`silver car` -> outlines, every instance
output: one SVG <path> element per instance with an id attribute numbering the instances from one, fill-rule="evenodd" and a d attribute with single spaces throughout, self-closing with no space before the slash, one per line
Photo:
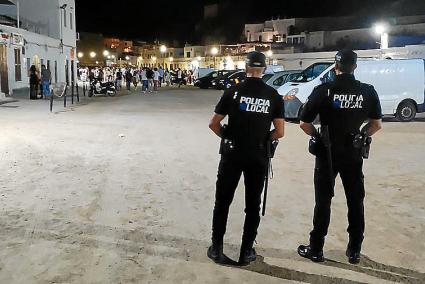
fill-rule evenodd
<path id="1" fill-rule="evenodd" d="M 275 89 L 277 89 L 286 83 L 291 81 L 294 80 L 299 77 L 302 72 L 302 70 L 290 70 L 286 71 L 283 71 L 275 73 L 275 74 L 266 80 L 265 81 L 266 84 L 274 88 Z"/>

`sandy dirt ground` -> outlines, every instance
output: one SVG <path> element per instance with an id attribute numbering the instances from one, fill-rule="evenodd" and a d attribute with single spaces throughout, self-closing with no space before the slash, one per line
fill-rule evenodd
<path id="1" fill-rule="evenodd" d="M 261 223 L 257 240 L 258 261 L 245 268 L 215 266 L 205 255 L 210 242 L 210 230 L 218 160 L 218 140 L 208 129 L 208 120 L 219 97 L 219 91 L 181 90 L 162 90 L 155 95 L 143 96 L 135 94 L 113 98 L 91 98 L 64 110 L 60 102 L 55 102 L 55 113 L 49 113 L 47 101 L 22 101 L 0 105 L 0 283 L 300 283 L 425 283 L 425 196 L 424 192 L 425 152 L 425 118 L 412 123 L 385 122 L 384 129 L 374 140 L 370 159 L 365 165 L 367 193 L 365 206 L 367 223 L 362 262 L 357 266 L 349 265 L 344 254 L 347 241 L 346 205 L 341 183 L 337 183 L 332 209 L 332 220 L 325 249 L 326 263 L 314 264 L 297 256 L 296 247 L 308 240 L 313 210 L 313 157 L 307 153 L 307 140 L 296 124 L 288 124 L 286 137 L 280 145 L 274 164 L 275 177 L 270 184 L 268 211 Z M 243 187 L 241 183 L 231 208 L 224 249 L 230 257 L 237 259 L 244 216 Z"/>

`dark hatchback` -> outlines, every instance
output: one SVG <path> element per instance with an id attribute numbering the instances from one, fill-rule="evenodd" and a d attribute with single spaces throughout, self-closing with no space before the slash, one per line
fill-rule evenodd
<path id="1" fill-rule="evenodd" d="M 236 72 L 235 70 L 220 70 L 218 71 L 214 71 L 203 77 L 197 79 L 194 83 L 195 86 L 200 88 L 203 89 L 207 89 L 213 87 L 215 87 L 215 85 L 213 85 L 213 81 L 224 76 L 228 75 L 228 74 Z"/>
<path id="2" fill-rule="evenodd" d="M 212 84 L 214 88 L 221 90 L 227 89 L 240 83 L 246 80 L 246 72 L 244 71 L 235 71 L 230 73 L 226 75 L 215 79 Z"/>

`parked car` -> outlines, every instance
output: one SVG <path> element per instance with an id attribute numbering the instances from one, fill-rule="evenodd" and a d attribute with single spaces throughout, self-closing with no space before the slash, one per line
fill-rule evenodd
<path id="1" fill-rule="evenodd" d="M 236 72 L 238 72 L 238 70 L 221 70 L 223 71 L 219 71 L 218 75 L 212 80 L 211 84 L 213 88 L 218 89 L 223 89 L 225 88 L 221 87 L 220 88 L 221 82 L 224 82 L 224 79 L 228 76 Z"/>
<path id="2" fill-rule="evenodd" d="M 379 96 L 383 114 L 395 116 L 400 121 L 406 122 L 414 120 L 416 113 L 425 112 L 425 98 L 424 94 L 425 78 L 425 60 L 421 59 L 408 59 L 390 60 L 387 59 L 383 60 L 359 60 L 354 74 L 357 80 L 374 86 Z M 284 97 L 285 111 L 286 118 L 299 118 L 300 110 L 315 87 L 325 82 L 331 81 L 336 77 L 334 63 L 324 62 L 314 64 L 303 71 L 301 75 L 294 82 L 287 83 L 278 89 L 279 94 Z"/>
<path id="3" fill-rule="evenodd" d="M 216 79 L 213 83 L 214 87 L 217 89 L 221 90 L 228 89 L 233 86 L 245 81 L 246 77 L 246 72 L 244 71 L 238 71 L 230 73 L 226 75 Z"/>
<path id="4" fill-rule="evenodd" d="M 274 73 L 265 73 L 262 77 L 263 82 L 266 83 L 267 83 L 268 80 L 276 74 Z"/>
<path id="5" fill-rule="evenodd" d="M 202 89 L 207 89 L 213 87 L 214 87 L 213 82 L 216 79 L 226 75 L 232 72 L 237 72 L 234 70 L 222 70 L 218 71 L 214 71 L 210 73 L 203 77 L 199 78 L 196 81 L 195 79 L 194 85 Z"/>
<path id="6" fill-rule="evenodd" d="M 278 72 L 273 75 L 266 77 L 268 78 L 266 81 L 264 78 L 265 74 L 263 77 L 263 81 L 265 80 L 265 83 L 270 86 L 277 90 L 279 88 L 286 83 L 296 79 L 301 75 L 302 70 L 289 70 L 291 71 L 286 71 Z"/>

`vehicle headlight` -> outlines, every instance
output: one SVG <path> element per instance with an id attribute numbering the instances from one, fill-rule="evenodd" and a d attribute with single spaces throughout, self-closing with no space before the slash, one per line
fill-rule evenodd
<path id="1" fill-rule="evenodd" d="M 293 89 L 286 94 L 283 99 L 286 101 L 288 100 L 292 100 L 295 99 L 297 94 L 298 94 L 299 90 L 298 88 L 295 88 Z"/>

